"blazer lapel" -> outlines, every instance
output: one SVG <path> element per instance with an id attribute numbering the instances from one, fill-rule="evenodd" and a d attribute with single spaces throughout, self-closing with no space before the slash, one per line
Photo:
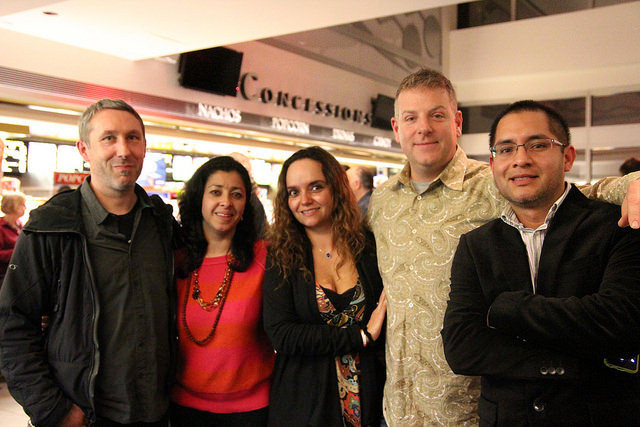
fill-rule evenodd
<path id="1" fill-rule="evenodd" d="M 507 272 L 505 279 L 507 286 L 507 290 L 523 290 L 532 291 L 533 289 L 530 277 L 531 277 L 527 252 L 526 248 L 518 230 L 500 220 L 501 237 L 493 241 L 498 242 L 497 254 L 499 262 L 504 263 L 504 268 L 500 270 Z M 493 250 L 488 247 L 487 250 Z"/>
<path id="2" fill-rule="evenodd" d="M 573 184 L 572 188 L 564 201 L 559 208 L 551 222 L 550 226 L 545 237 L 538 268 L 538 280 L 537 293 L 544 295 L 553 295 L 555 291 L 555 282 L 556 276 L 571 237 L 583 219 L 589 213 L 584 208 L 584 202 L 587 200 Z"/>

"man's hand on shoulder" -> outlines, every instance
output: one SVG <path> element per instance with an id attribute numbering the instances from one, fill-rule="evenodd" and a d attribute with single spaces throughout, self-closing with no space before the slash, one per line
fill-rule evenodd
<path id="1" fill-rule="evenodd" d="M 632 226 L 630 227 L 636 229 L 640 228 L 640 180 L 635 180 L 630 183 L 625 197 L 621 207 L 621 217 L 618 223 L 620 227 Z"/>
<path id="2" fill-rule="evenodd" d="M 81 408 L 74 404 L 71 409 L 66 416 L 62 421 L 59 426 L 62 427 L 73 427 L 88 426 L 88 420 Z"/>

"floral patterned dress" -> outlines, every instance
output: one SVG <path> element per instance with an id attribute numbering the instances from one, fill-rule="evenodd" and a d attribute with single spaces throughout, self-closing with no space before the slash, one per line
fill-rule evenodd
<path id="1" fill-rule="evenodd" d="M 322 287 L 316 282 L 316 297 L 319 310 L 322 318 L 329 325 L 337 327 L 346 327 L 360 322 L 363 318 L 365 306 L 365 299 L 364 290 L 359 280 L 355 286 L 342 294 Z M 342 408 L 343 421 L 345 426 L 361 426 L 361 412 L 359 390 L 359 376 L 360 372 L 359 361 L 359 353 L 342 355 L 335 358 L 338 388 L 339 398 Z"/>

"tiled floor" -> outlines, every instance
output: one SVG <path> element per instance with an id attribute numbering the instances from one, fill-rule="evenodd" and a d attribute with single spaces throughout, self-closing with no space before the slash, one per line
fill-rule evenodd
<path id="1" fill-rule="evenodd" d="M 6 383 L 0 381 L 0 426 L 5 427 L 27 427 L 28 417 L 24 412 L 20 405 L 12 398 L 7 389 Z"/>

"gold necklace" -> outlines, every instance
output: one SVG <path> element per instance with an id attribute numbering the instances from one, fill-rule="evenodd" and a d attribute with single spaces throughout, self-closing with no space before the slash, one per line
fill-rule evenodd
<path id="1" fill-rule="evenodd" d="M 190 340 L 199 345 L 204 345 L 213 335 L 217 327 L 224 304 L 229 291 L 233 275 L 233 271 L 231 265 L 234 258 L 230 256 L 227 261 L 224 279 L 214 299 L 210 301 L 204 301 L 200 296 L 200 292 L 198 280 L 198 272 L 199 268 L 192 273 L 194 284 L 192 298 L 198 302 L 203 310 L 210 311 L 214 308 L 219 306 L 218 312 L 210 332 L 204 339 L 198 340 L 194 337 L 188 326 L 186 318 L 186 311 L 189 294 L 190 280 L 186 290 L 182 313 L 182 322 L 186 333 Z"/>
<path id="2" fill-rule="evenodd" d="M 203 310 L 210 311 L 214 308 L 218 307 L 223 297 L 223 295 L 226 296 L 225 290 L 227 289 L 230 283 L 231 269 L 228 262 L 227 264 L 224 277 L 224 278 L 214 298 L 210 301 L 206 301 L 200 297 L 201 292 L 199 286 L 199 277 L 198 270 L 193 271 L 194 282 L 192 298 L 198 302 Z"/>

